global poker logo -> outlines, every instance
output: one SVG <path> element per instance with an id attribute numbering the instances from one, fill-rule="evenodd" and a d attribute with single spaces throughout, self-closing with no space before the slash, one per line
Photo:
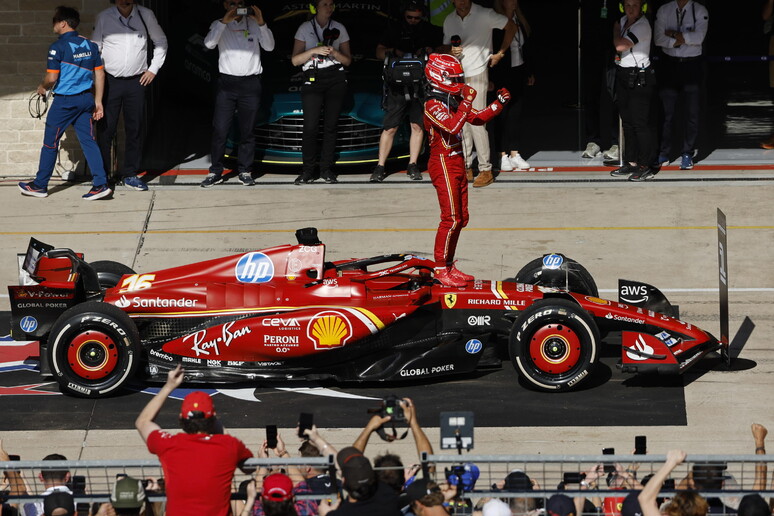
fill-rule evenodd
<path id="1" fill-rule="evenodd" d="M 238 281 L 244 283 L 264 283 L 272 280 L 274 275 L 274 266 L 269 257 L 262 253 L 258 252 L 252 252 L 242 256 L 237 263 L 235 269 L 235 276 Z"/>

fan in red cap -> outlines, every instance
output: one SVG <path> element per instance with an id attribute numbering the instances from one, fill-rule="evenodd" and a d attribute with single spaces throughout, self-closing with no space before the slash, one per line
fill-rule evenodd
<path id="1" fill-rule="evenodd" d="M 201 418 L 208 418 L 212 417 L 216 414 L 215 411 L 211 396 L 205 392 L 199 391 L 194 391 L 187 395 L 182 402 L 180 416 L 181 419 Z"/>
<path id="2" fill-rule="evenodd" d="M 498 99 L 481 111 L 473 109 L 472 103 L 476 96 L 476 90 L 465 83 L 463 69 L 459 61 L 453 56 L 444 54 L 430 54 L 425 69 L 425 74 L 429 82 L 424 111 L 424 126 L 429 135 L 430 155 L 428 163 L 428 171 L 437 193 L 441 210 L 441 220 L 436 234 L 434 250 L 435 270 L 434 279 L 446 287 L 461 287 L 474 280 L 473 276 L 461 272 L 455 267 L 454 257 L 461 230 L 467 225 L 469 218 L 467 205 L 468 191 L 462 142 L 462 129 L 465 124 L 483 125 L 501 112 L 503 107 L 511 98 L 507 89 L 498 90 Z"/>
<path id="3" fill-rule="evenodd" d="M 279 473 L 275 473 L 264 478 L 263 483 L 263 487 L 261 496 L 264 502 L 282 502 L 290 500 L 294 497 L 292 492 L 293 486 L 291 479 L 286 475 Z"/>

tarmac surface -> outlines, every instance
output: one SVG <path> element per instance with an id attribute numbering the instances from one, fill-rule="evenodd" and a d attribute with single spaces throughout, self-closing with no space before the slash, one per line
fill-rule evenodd
<path id="1" fill-rule="evenodd" d="M 633 435 L 648 434 L 650 453 L 662 453 L 677 445 L 692 453 L 753 453 L 749 425 L 755 421 L 774 429 L 772 330 L 774 295 L 774 209 L 774 171 L 762 166 L 740 170 L 716 166 L 683 171 L 666 168 L 651 181 L 637 184 L 610 177 L 605 171 L 567 167 L 561 171 L 505 173 L 490 187 L 470 190 L 471 225 L 463 231 L 457 255 L 460 269 L 481 278 L 502 279 L 511 276 L 530 260 L 550 251 L 562 252 L 583 264 L 595 278 L 603 297 L 614 298 L 618 277 L 641 280 L 659 287 L 681 309 L 681 318 L 718 335 L 717 207 L 727 216 L 732 336 L 746 315 L 757 325 L 740 357 L 729 370 L 710 358 L 685 377 L 638 380 L 617 373 L 612 355 L 604 357 L 602 373 L 583 390 L 567 394 L 539 395 L 521 386 L 511 365 L 471 378 L 456 378 L 434 384 L 356 388 L 328 385 L 305 392 L 283 390 L 283 386 L 247 386 L 218 392 L 216 402 L 225 425 L 254 449 L 263 439 L 263 424 L 277 423 L 286 439 L 302 406 L 313 406 L 317 422 L 336 446 L 351 443 L 368 417 L 364 411 L 389 392 L 415 399 L 432 444 L 438 445 L 438 411 L 472 409 L 476 415 L 476 453 L 554 453 L 595 454 L 608 445 L 624 453 L 632 448 Z M 430 256 L 438 215 L 437 199 L 428 179 L 415 183 L 396 173 L 383 184 L 369 184 L 365 171 L 349 171 L 334 185 L 292 186 L 293 175 L 270 174 L 259 177 L 257 186 L 243 187 L 234 180 L 207 190 L 197 187 L 203 176 L 180 174 L 155 178 L 148 193 L 118 187 L 112 200 L 85 202 L 80 198 L 89 186 L 64 183 L 51 187 L 48 199 L 22 198 L 13 179 L 0 179 L 0 214 L 3 219 L 0 279 L 6 285 L 17 283 L 16 254 L 25 251 L 29 237 L 84 253 L 89 261 L 108 259 L 122 262 L 142 272 L 294 241 L 295 228 L 317 226 L 329 260 L 406 251 Z M 150 458 L 131 423 L 149 395 L 141 391 L 106 403 L 64 398 L 49 385 L 31 388 L 55 394 L 23 396 L 20 387 L 44 383 L 31 371 L 11 370 L 0 352 L 0 399 L 5 415 L 0 427 L 4 449 L 32 460 L 57 450 L 71 459 Z M 169 401 L 158 421 L 166 428 L 176 427 L 177 401 Z M 388 447 L 398 453 L 413 453 L 413 444 L 408 439 Z M 9 310 L 7 294 L 1 292 L 0 310 Z"/>

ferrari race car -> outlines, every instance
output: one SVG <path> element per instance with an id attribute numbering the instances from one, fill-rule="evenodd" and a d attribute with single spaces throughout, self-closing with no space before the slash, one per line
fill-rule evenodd
<path id="1" fill-rule="evenodd" d="M 112 395 L 136 380 L 165 382 L 168 371 L 182 362 L 186 381 L 209 383 L 272 380 L 394 381 L 428 379 L 498 366 L 505 351 L 528 387 L 547 391 L 571 390 L 589 377 L 600 357 L 601 335 L 622 331 L 620 369 L 632 373 L 683 373 L 708 353 L 719 350 L 726 356 L 729 347 L 704 330 L 678 319 L 675 310 L 655 287 L 634 281 L 621 281 L 618 302 L 599 298 L 594 279 L 580 264 L 560 254 L 548 254 L 529 263 L 511 281 L 476 280 L 461 288 L 444 287 L 433 279 L 433 261 L 406 253 L 329 262 L 314 227 L 296 231 L 298 242 L 167 269 L 140 273 L 111 260 L 88 263 L 80 253 L 55 248 L 32 239 L 25 255 L 19 255 L 20 284 L 9 288 L 12 312 L 12 336 L 17 340 L 39 340 L 42 375 L 53 375 L 65 393 L 92 398 Z"/>

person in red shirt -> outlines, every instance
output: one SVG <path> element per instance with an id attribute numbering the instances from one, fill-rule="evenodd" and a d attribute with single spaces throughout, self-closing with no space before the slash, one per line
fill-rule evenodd
<path id="1" fill-rule="evenodd" d="M 498 91 L 498 99 L 480 112 L 472 108 L 472 103 L 476 96 L 476 90 L 464 83 L 464 76 L 460 62 L 455 57 L 445 54 L 431 54 L 426 64 L 425 74 L 429 82 L 424 109 L 424 126 L 429 135 L 430 155 L 428 165 L 428 172 L 437 193 L 441 210 L 441 220 L 436 235 L 434 251 L 435 267 L 435 277 L 442 285 L 456 287 L 465 286 L 473 277 L 458 270 L 454 263 L 454 256 L 460 232 L 468 223 L 468 192 L 462 144 L 462 128 L 466 122 L 475 125 L 483 125 L 500 113 L 503 107 L 510 99 L 509 91 L 503 88 Z"/>
<path id="2" fill-rule="evenodd" d="M 231 514 L 230 501 L 234 471 L 237 466 L 245 473 L 253 472 L 244 466 L 245 461 L 254 456 L 238 438 L 222 433 L 211 398 L 208 394 L 198 391 L 188 394 L 183 401 L 180 414 L 180 421 L 183 433 L 171 434 L 162 430 L 155 420 L 168 396 L 182 383 L 184 374 L 183 368 L 179 365 L 170 371 L 165 384 L 138 416 L 135 426 L 146 443 L 149 451 L 159 456 L 166 483 L 167 504 L 166 515 L 171 516 L 227 516 Z"/>

